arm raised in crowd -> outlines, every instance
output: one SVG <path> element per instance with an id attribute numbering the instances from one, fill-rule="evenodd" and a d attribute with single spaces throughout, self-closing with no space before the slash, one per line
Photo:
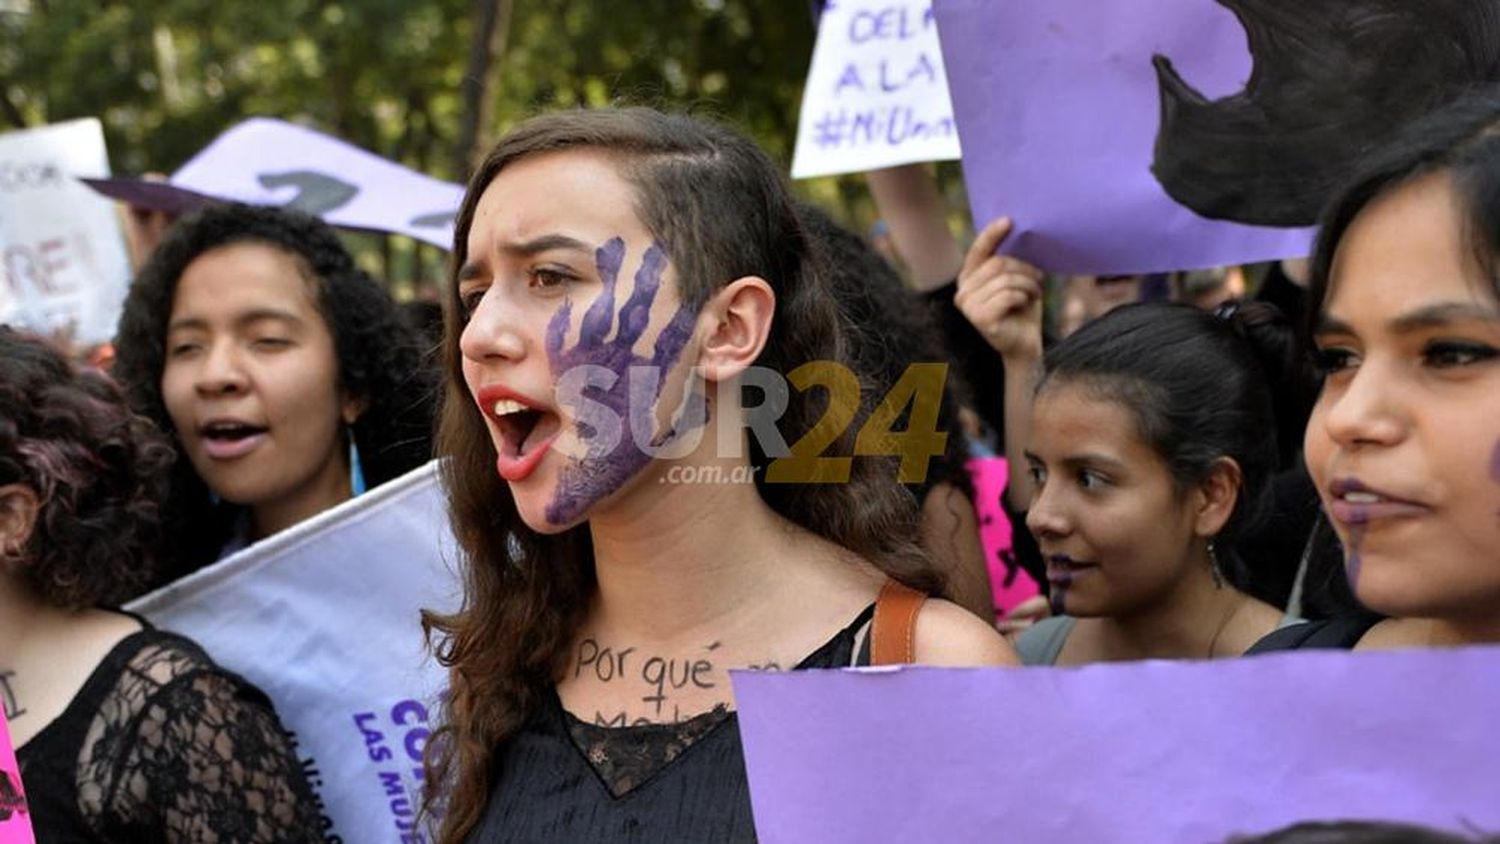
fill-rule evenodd
<path id="1" fill-rule="evenodd" d="M 1010 218 L 1000 218 L 982 230 L 969 250 L 960 273 L 954 303 L 1004 361 L 1004 441 L 1007 460 L 1013 468 L 1006 494 L 1008 504 L 1014 509 L 1025 509 L 1034 490 L 1029 475 L 1020 469 L 1027 464 L 1022 454 L 1030 424 L 1030 408 L 1036 368 L 1042 353 L 1042 318 L 1044 274 L 1038 267 L 1012 257 L 994 253 L 1013 228 Z"/>

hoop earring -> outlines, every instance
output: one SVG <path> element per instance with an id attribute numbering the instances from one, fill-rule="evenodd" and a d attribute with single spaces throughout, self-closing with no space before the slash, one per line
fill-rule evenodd
<path id="1" fill-rule="evenodd" d="M 1212 576 L 1216 589 L 1222 589 L 1226 586 L 1219 560 L 1216 553 L 1215 544 L 1214 540 L 1210 538 L 1207 548 Z"/>

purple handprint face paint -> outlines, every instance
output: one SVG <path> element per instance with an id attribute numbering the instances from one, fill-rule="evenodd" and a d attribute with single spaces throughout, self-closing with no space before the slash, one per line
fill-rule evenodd
<path id="1" fill-rule="evenodd" d="M 555 533 L 589 517 L 599 503 L 619 492 L 658 458 L 678 457 L 692 449 L 708 421 L 706 391 L 687 365 L 698 309 L 683 304 L 669 253 L 637 216 L 635 193 L 609 158 L 586 150 L 533 155 L 509 165 L 491 182 L 477 204 L 458 281 L 458 297 L 467 320 L 459 342 L 464 378 L 488 427 L 497 457 L 496 469 L 509 486 L 520 517 L 534 530 Z"/>
<path id="2" fill-rule="evenodd" d="M 577 394 L 569 397 L 577 441 L 590 443 L 585 453 L 576 456 L 561 470 L 557 490 L 545 513 L 549 522 L 561 526 L 581 519 L 591 506 L 619 489 L 653 460 L 655 448 L 707 423 L 707 408 L 701 392 L 691 392 L 675 422 L 659 432 L 655 421 L 664 386 L 691 337 L 697 314 L 685 304 L 680 304 L 658 335 L 650 355 L 640 355 L 634 350 L 649 324 L 653 302 L 661 291 L 669 260 L 663 247 L 654 241 L 642 255 L 629 299 L 615 312 L 617 282 L 625 263 L 626 244 L 616 236 L 597 249 L 596 264 L 603 289 L 581 317 L 577 344 L 565 347 L 572 316 L 572 300 L 566 301 L 549 322 L 546 337 L 546 354 L 555 376 L 561 381 L 585 367 L 598 377 L 578 387 Z M 640 442 L 639 432 L 650 431 L 649 442 Z"/>

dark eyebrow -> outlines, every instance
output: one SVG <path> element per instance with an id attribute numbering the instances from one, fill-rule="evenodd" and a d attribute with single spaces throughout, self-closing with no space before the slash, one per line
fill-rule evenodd
<path id="1" fill-rule="evenodd" d="M 237 316 L 234 322 L 238 325 L 245 325 L 264 320 L 274 320 L 299 325 L 304 322 L 300 317 L 290 312 L 273 308 L 258 308 Z M 167 333 L 182 330 L 205 330 L 209 327 L 207 321 L 198 317 L 185 317 L 168 323 Z"/>
<path id="2" fill-rule="evenodd" d="M 482 277 L 484 274 L 484 270 L 479 264 L 472 262 L 467 262 L 460 269 L 457 275 L 457 281 L 460 283 Z"/>
<path id="3" fill-rule="evenodd" d="M 1445 302 L 1419 308 L 1393 319 L 1390 323 L 1391 331 L 1398 333 L 1407 333 L 1422 329 L 1438 327 L 1459 321 L 1469 320 L 1493 322 L 1500 321 L 1500 313 L 1493 308 L 1482 307 L 1472 303 L 1460 302 Z"/>
<path id="4" fill-rule="evenodd" d="M 1098 453 L 1084 453 L 1064 457 L 1058 462 L 1065 467 L 1071 468 L 1091 466 L 1098 466 L 1117 472 L 1125 469 L 1125 464 L 1118 460 Z M 1025 450 L 1023 454 L 1030 461 L 1040 464 L 1045 464 L 1045 461 L 1029 450 Z"/>
<path id="5" fill-rule="evenodd" d="M 1315 337 L 1329 334 L 1354 334 L 1353 329 L 1345 322 L 1326 313 L 1319 315 L 1317 322 L 1312 332 Z"/>
<path id="6" fill-rule="evenodd" d="M 565 250 L 591 254 L 596 250 L 594 246 L 581 240 L 566 235 L 553 233 L 519 243 L 510 243 L 500 246 L 500 252 L 525 257 L 552 250 Z M 485 273 L 484 268 L 478 263 L 468 262 L 458 272 L 457 279 L 459 283 L 483 277 Z"/>
<path id="7" fill-rule="evenodd" d="M 1095 466 L 1118 472 L 1125 468 L 1125 464 L 1118 460 L 1098 453 L 1083 453 L 1064 457 L 1060 462 L 1066 467 L 1073 468 Z"/>
<path id="8" fill-rule="evenodd" d="M 595 250 L 594 246 L 578 239 L 562 234 L 554 233 L 545 235 L 520 243 L 505 244 L 501 246 L 501 251 L 524 256 L 528 256 L 547 251 L 558 250 L 567 250 L 592 254 Z"/>
<path id="9" fill-rule="evenodd" d="M 1500 322 L 1500 311 L 1466 302 L 1444 302 L 1421 307 L 1390 320 L 1389 328 L 1393 333 L 1402 334 L 1449 325 L 1454 322 L 1469 320 L 1488 322 Z M 1313 336 L 1331 334 L 1355 334 L 1354 329 L 1347 323 L 1328 314 L 1320 316 Z"/>

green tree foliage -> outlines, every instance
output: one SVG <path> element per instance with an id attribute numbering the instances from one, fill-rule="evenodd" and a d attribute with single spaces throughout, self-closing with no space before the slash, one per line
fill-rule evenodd
<path id="1" fill-rule="evenodd" d="M 474 0 L 0 0 L 0 126 L 38 125 L 89 115 L 101 117 L 116 173 L 170 172 L 232 124 L 252 115 L 275 116 L 309 125 L 440 178 L 455 179 L 463 100 L 460 89 L 474 28 Z M 729 120 L 751 134 L 778 160 L 789 164 L 802 89 L 815 35 L 808 0 L 511 0 L 510 18 L 490 76 L 494 126 L 482 127 L 481 144 L 532 113 L 558 107 L 626 102 L 692 109 Z M 360 250 L 406 294 L 413 279 L 431 280 L 440 274 L 441 255 L 414 245 L 368 242 Z M 859 179 L 805 182 L 800 189 L 866 221 L 871 214 Z"/>

